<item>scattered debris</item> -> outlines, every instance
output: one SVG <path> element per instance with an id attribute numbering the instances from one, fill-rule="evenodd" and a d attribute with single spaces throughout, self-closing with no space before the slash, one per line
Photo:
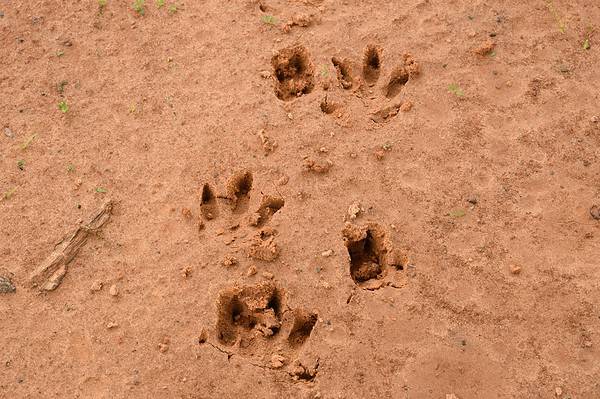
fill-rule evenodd
<path id="1" fill-rule="evenodd" d="M 265 261 L 269 262 L 275 260 L 279 255 L 280 250 L 275 242 L 275 238 L 277 231 L 271 228 L 265 228 L 257 233 L 252 239 L 248 251 L 248 256 L 253 259 Z"/>
<path id="2" fill-rule="evenodd" d="M 256 266 L 252 265 L 247 269 L 246 275 L 249 277 L 255 275 L 257 273 L 257 269 Z"/>
<path id="3" fill-rule="evenodd" d="M 51 291 L 57 288 L 60 284 L 67 271 L 67 266 L 75 257 L 80 249 L 86 242 L 90 234 L 95 233 L 101 229 L 110 218 L 113 207 L 113 202 L 108 200 L 92 218 L 90 222 L 79 227 L 71 233 L 66 236 L 56 245 L 54 250 L 33 272 L 30 276 L 31 285 L 43 291 Z"/>
<path id="4" fill-rule="evenodd" d="M 261 140 L 262 145 L 265 155 L 265 156 L 274 151 L 274 150 L 277 146 L 277 143 L 267 136 L 264 129 L 259 130 L 259 137 Z"/>
<path id="5" fill-rule="evenodd" d="M 266 271 L 262 273 L 263 278 L 270 280 L 272 280 L 274 278 L 274 274 L 270 272 L 266 272 Z"/>
<path id="6" fill-rule="evenodd" d="M 221 261 L 222 266 L 229 267 L 230 267 L 234 266 L 238 264 L 238 260 L 234 257 L 232 255 L 228 255 Z"/>

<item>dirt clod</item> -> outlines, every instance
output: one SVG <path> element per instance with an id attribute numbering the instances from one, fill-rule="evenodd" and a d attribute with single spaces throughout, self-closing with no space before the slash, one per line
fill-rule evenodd
<path id="1" fill-rule="evenodd" d="M 14 293 L 16 292 L 16 288 L 14 284 L 10 278 L 5 276 L 0 276 L 0 294 Z"/>

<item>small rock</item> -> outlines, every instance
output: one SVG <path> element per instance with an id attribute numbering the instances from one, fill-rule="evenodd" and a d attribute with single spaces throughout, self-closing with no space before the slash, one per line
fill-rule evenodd
<path id="1" fill-rule="evenodd" d="M 265 70 L 264 70 L 260 72 L 260 76 L 264 79 L 267 79 L 271 77 L 271 73 L 269 71 Z"/>
<path id="2" fill-rule="evenodd" d="M 453 393 L 449 393 L 451 394 L 446 394 L 446 399 L 459 399 L 458 396 Z"/>
<path id="3" fill-rule="evenodd" d="M 0 276 L 0 294 L 12 293 L 16 293 L 16 288 L 10 278 L 2 276 Z"/>
<path id="4" fill-rule="evenodd" d="M 282 177 L 278 179 L 277 183 L 279 186 L 283 186 L 287 184 L 289 181 L 289 177 L 287 176 L 282 176 Z"/>
<path id="5" fill-rule="evenodd" d="M 562 388 L 558 387 L 556 387 L 555 390 L 555 394 L 558 398 L 559 397 L 561 396 L 563 392 Z"/>
<path id="6" fill-rule="evenodd" d="M 510 271 L 513 275 L 517 275 L 521 273 L 521 267 L 518 265 L 514 265 L 514 264 L 510 266 Z"/>
<path id="7" fill-rule="evenodd" d="M 170 340 L 168 337 L 163 337 L 162 341 L 158 344 L 159 351 L 162 353 L 163 353 L 167 352 L 169 348 Z"/>
<path id="8" fill-rule="evenodd" d="M 274 274 L 269 272 L 263 272 L 262 275 L 265 279 L 269 279 L 269 280 L 274 278 Z"/>
<path id="9" fill-rule="evenodd" d="M 472 205 L 476 205 L 478 202 L 478 198 L 476 196 L 472 195 L 465 200 L 468 202 L 472 204 Z"/>
<path id="10" fill-rule="evenodd" d="M 274 354 L 271 359 L 271 367 L 276 369 L 279 368 L 283 367 L 284 363 L 285 365 L 286 358 L 280 355 L 276 354 Z"/>
<path id="11" fill-rule="evenodd" d="M 592 342 L 589 340 L 587 340 L 583 342 L 583 347 L 590 348 L 588 347 L 592 347 Z"/>
<path id="12" fill-rule="evenodd" d="M 362 210 L 361 206 L 359 202 L 354 202 L 349 206 L 347 214 L 351 220 L 356 219 L 358 216 L 362 211 Z"/>
<path id="13" fill-rule="evenodd" d="M 96 292 L 100 291 L 103 287 L 103 283 L 100 281 L 97 281 L 93 282 L 90 288 L 90 291 L 95 292 Z"/>
<path id="14" fill-rule="evenodd" d="M 324 257 L 329 257 L 333 255 L 334 253 L 335 252 L 331 249 L 327 250 L 321 253 L 321 256 Z"/>
<path id="15" fill-rule="evenodd" d="M 9 127 L 5 127 L 4 129 L 4 133 L 7 137 L 12 138 L 14 137 L 14 133 L 12 131 Z"/>
<path id="16" fill-rule="evenodd" d="M 590 208 L 590 214 L 594 220 L 600 220 L 600 207 L 599 205 L 595 205 Z"/>
<path id="17" fill-rule="evenodd" d="M 413 103 L 412 102 L 407 100 L 408 101 L 403 102 L 400 106 L 400 111 L 404 112 L 408 112 L 412 109 L 413 105 Z"/>
<path id="18" fill-rule="evenodd" d="M 193 215 L 190 209 L 188 208 L 182 208 L 181 213 L 182 211 L 182 216 L 186 219 L 192 219 Z"/>
<path id="19" fill-rule="evenodd" d="M 181 270 L 182 276 L 182 277 L 187 278 L 191 276 L 192 272 L 192 271 L 191 267 L 187 266 Z"/>
<path id="20" fill-rule="evenodd" d="M 109 292 L 111 296 L 115 297 L 119 295 L 119 292 L 117 286 L 114 284 L 110 286 Z"/>
<path id="21" fill-rule="evenodd" d="M 106 329 L 113 329 L 118 327 L 119 325 L 116 323 L 111 321 L 111 322 L 108 323 L 106 327 L 108 328 Z"/>
<path id="22" fill-rule="evenodd" d="M 591 121 L 592 123 L 596 123 L 600 122 L 600 116 L 595 115 L 597 116 L 593 116 L 591 117 Z"/>
<path id="23" fill-rule="evenodd" d="M 249 277 L 255 275 L 257 272 L 257 268 L 253 265 L 251 265 L 248 269 L 246 273 L 247 276 Z"/>

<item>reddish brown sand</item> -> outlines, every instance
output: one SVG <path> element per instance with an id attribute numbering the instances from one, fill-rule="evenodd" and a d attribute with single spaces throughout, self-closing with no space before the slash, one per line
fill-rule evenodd
<path id="1" fill-rule="evenodd" d="M 96 1 L 0 0 L 0 398 L 562 398 L 600 398 L 600 66 L 600 4 L 595 0 L 488 1 L 221 0 L 146 2 L 143 16 L 133 11 L 132 1 L 109 0 L 101 10 Z M 54 246 L 89 220 L 109 200 L 114 204 L 109 219 L 98 228 L 80 229 L 73 245 Z M 41 271 L 49 255 L 61 268 Z"/>

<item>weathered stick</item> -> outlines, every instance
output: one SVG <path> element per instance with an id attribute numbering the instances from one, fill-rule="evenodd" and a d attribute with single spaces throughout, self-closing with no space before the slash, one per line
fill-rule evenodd
<path id="1" fill-rule="evenodd" d="M 85 243 L 89 235 L 99 230 L 110 218 L 114 202 L 110 201 L 103 205 L 99 211 L 93 216 L 90 222 L 84 225 L 80 226 L 71 233 L 67 235 L 56 245 L 54 250 L 33 272 L 30 276 L 30 281 L 33 287 L 37 287 L 43 291 L 51 291 L 57 288 L 60 284 L 67 271 L 67 266 L 75 257 L 80 249 Z"/>

